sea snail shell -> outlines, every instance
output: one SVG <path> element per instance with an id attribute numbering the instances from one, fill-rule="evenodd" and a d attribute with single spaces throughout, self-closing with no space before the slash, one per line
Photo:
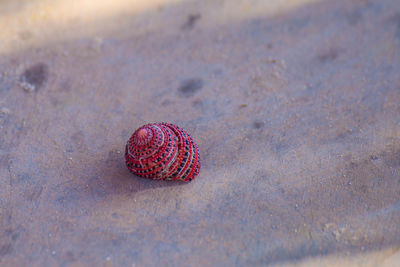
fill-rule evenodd
<path id="1" fill-rule="evenodd" d="M 200 155 L 197 146 L 190 135 L 183 129 L 175 125 L 167 123 L 151 123 L 141 127 L 134 132 L 126 144 L 125 158 L 128 169 L 134 174 L 141 177 L 162 180 L 179 180 L 187 182 L 192 180 L 198 175 L 201 166 L 200 159 Z"/>

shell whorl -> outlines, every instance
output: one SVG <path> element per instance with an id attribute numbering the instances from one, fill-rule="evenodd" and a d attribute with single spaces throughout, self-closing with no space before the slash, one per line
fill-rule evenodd
<path id="1" fill-rule="evenodd" d="M 185 130 L 175 125 L 167 123 L 152 123 L 144 125 L 136 130 L 129 139 L 126 145 L 125 158 L 128 169 L 134 174 L 141 177 L 162 180 L 179 180 L 188 182 L 192 180 L 198 175 L 201 166 L 199 150 L 192 138 Z"/>

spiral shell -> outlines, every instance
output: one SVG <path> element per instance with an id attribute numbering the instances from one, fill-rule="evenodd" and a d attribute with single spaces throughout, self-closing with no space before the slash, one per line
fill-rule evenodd
<path id="1" fill-rule="evenodd" d="M 135 131 L 126 144 L 125 158 L 128 169 L 134 174 L 141 177 L 162 180 L 179 180 L 187 182 L 192 180 L 198 175 L 201 166 L 199 150 L 192 138 L 185 130 L 175 125 L 167 123 L 154 123 L 144 125 Z"/>

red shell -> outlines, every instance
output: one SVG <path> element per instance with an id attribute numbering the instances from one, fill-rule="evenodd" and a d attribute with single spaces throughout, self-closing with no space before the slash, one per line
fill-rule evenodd
<path id="1" fill-rule="evenodd" d="M 126 164 L 129 170 L 134 174 L 141 177 L 162 180 L 179 180 L 188 182 L 194 179 L 199 173 L 201 165 L 199 152 L 197 146 L 190 135 L 183 129 L 175 125 L 167 123 L 152 123 L 143 126 L 136 130 L 128 141 L 126 147 L 125 156 Z"/>

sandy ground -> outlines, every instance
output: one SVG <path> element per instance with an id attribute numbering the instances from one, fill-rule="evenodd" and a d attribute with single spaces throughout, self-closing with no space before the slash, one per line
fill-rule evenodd
<path id="1" fill-rule="evenodd" d="M 337 1 L 231 0 L 79 1 L 0 1 L 0 265 L 7 266 L 278 266 L 400 266 L 400 6 L 398 0 L 341 0 Z M 189 131 L 199 145 L 203 169 L 192 183 L 160 182 L 138 178 L 128 173 L 123 157 L 125 143 L 134 130 L 146 122 L 173 122 Z"/>

